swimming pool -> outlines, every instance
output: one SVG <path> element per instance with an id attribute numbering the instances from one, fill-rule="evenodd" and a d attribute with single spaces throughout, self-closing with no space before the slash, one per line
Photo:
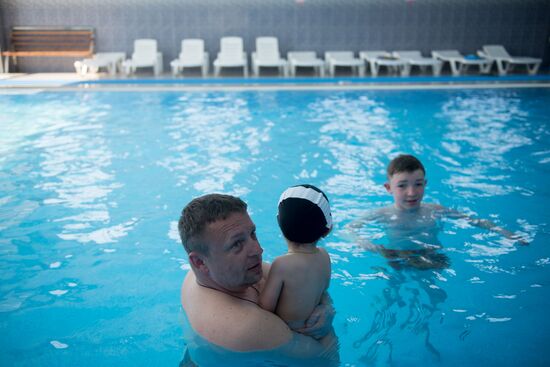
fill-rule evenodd
<path id="1" fill-rule="evenodd" d="M 330 290 L 337 313 L 334 324 L 340 340 L 342 366 L 421 365 L 428 366 L 549 365 L 550 320 L 546 315 L 550 300 L 550 260 L 548 222 L 550 147 L 549 138 L 550 90 L 546 88 L 520 89 L 305 91 L 176 92 L 172 91 L 137 92 L 82 91 L 0 96 L 0 357 L 4 365 L 176 365 L 181 358 L 184 342 L 179 322 L 179 285 L 188 267 L 177 233 L 176 222 L 183 206 L 194 196 L 215 191 L 240 195 L 247 201 L 268 261 L 285 251 L 275 218 L 277 199 L 286 186 L 309 182 L 322 188 L 330 198 L 336 230 L 321 244 L 331 253 L 333 272 Z M 434 270 L 395 270 L 381 256 L 365 251 L 349 240 L 345 226 L 363 213 L 392 203 L 384 189 L 385 165 L 398 152 L 410 152 L 423 159 L 429 180 L 425 202 L 435 202 L 496 222 L 527 237 L 532 243 L 525 247 L 460 221 L 446 221 L 438 237 L 451 261 L 450 268 Z"/>

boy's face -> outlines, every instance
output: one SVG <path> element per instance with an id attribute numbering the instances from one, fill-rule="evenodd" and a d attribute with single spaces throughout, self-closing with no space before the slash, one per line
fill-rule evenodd
<path id="1" fill-rule="evenodd" d="M 426 182 L 423 171 L 419 169 L 412 172 L 398 172 L 393 174 L 388 182 L 384 184 L 386 190 L 394 197 L 394 204 L 397 209 L 404 210 L 410 210 L 417 209 L 420 205 L 423 198 Z"/>

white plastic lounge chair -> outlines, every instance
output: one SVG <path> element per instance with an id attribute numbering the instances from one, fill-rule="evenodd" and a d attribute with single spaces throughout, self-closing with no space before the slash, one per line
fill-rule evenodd
<path id="1" fill-rule="evenodd" d="M 280 74 L 282 70 L 283 76 L 287 76 L 287 61 L 279 56 L 278 39 L 275 37 L 258 37 L 256 40 L 256 51 L 252 53 L 252 67 L 254 75 L 258 77 L 261 67 L 277 67 Z"/>
<path id="2" fill-rule="evenodd" d="M 128 75 L 135 72 L 137 68 L 146 67 L 152 67 L 155 75 L 161 74 L 163 69 L 163 62 L 162 53 L 157 51 L 157 41 L 153 39 L 138 39 L 134 41 L 134 51 L 131 58 L 123 62 L 123 67 L 126 75 Z"/>
<path id="3" fill-rule="evenodd" d="M 336 66 L 350 67 L 356 70 L 359 76 L 364 76 L 365 64 L 363 60 L 358 58 L 355 58 L 353 52 L 349 51 L 329 51 L 325 53 L 325 63 L 330 75 L 334 76 Z"/>
<path id="4" fill-rule="evenodd" d="M 464 56 L 456 50 L 436 50 L 432 52 L 432 56 L 437 59 L 443 62 L 443 63 L 448 62 L 450 65 L 453 76 L 459 76 L 464 71 L 471 65 L 478 66 L 480 73 L 488 73 L 492 65 L 493 61 L 483 58 L 468 58 Z"/>
<path id="5" fill-rule="evenodd" d="M 381 66 L 387 67 L 390 72 L 393 73 L 400 72 L 402 75 L 403 73 L 407 62 L 385 51 L 361 51 L 359 54 L 360 58 L 366 61 L 370 68 L 370 71 L 373 77 L 377 77 Z"/>
<path id="6" fill-rule="evenodd" d="M 122 64 L 126 57 L 125 53 L 121 52 L 103 52 L 94 54 L 92 58 L 82 59 L 84 60 L 75 61 L 74 65 L 76 72 L 80 75 L 85 75 L 90 72 L 93 73 L 97 73 L 100 68 L 106 68 L 108 72 L 113 77 L 118 71 L 122 71 Z"/>
<path id="7" fill-rule="evenodd" d="M 393 55 L 400 58 L 406 62 L 402 75 L 407 77 L 410 73 L 412 66 L 417 66 L 424 71 L 428 67 L 432 67 L 433 75 L 435 76 L 439 76 L 443 65 L 441 61 L 430 57 L 431 58 L 422 57 L 421 52 L 416 50 L 414 51 L 394 51 Z"/>
<path id="8" fill-rule="evenodd" d="M 220 50 L 213 64 L 214 66 L 214 75 L 218 77 L 222 67 L 242 67 L 244 76 L 248 77 L 248 64 L 247 55 L 243 48 L 243 40 L 239 37 L 222 37 L 220 41 Z"/>
<path id="9" fill-rule="evenodd" d="M 496 62 L 499 74 L 500 76 L 505 75 L 516 65 L 525 65 L 529 74 L 533 75 L 537 73 L 542 61 L 540 58 L 524 57 L 514 57 L 510 55 L 502 45 L 483 45 L 483 51 L 478 51 L 479 56 Z"/>
<path id="10" fill-rule="evenodd" d="M 207 76 L 209 65 L 209 53 L 204 51 L 204 41 L 201 39 L 184 39 L 181 43 L 181 51 L 177 59 L 170 62 L 173 76 L 177 76 L 181 71 L 182 74 L 184 68 L 196 67 L 200 67 L 203 77 Z"/>
<path id="11" fill-rule="evenodd" d="M 319 72 L 319 77 L 324 77 L 324 61 L 318 58 L 315 52 L 311 51 L 292 51 L 287 54 L 288 58 L 290 75 L 295 77 L 297 67 L 310 67 Z"/>

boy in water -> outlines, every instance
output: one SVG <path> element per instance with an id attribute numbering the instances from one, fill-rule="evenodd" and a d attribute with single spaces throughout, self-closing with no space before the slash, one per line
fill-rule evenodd
<path id="1" fill-rule="evenodd" d="M 325 250 L 316 246 L 317 242 L 322 238 L 328 235 L 332 228 L 332 220 L 328 198 L 321 190 L 311 185 L 298 185 L 287 189 L 281 195 L 278 206 L 278 222 L 288 247 L 288 253 L 276 258 L 272 264 L 266 284 L 260 296 L 260 306 L 264 309 L 275 313 L 285 321 L 291 329 L 298 331 L 305 326 L 305 321 L 324 295 L 329 285 L 331 271 L 330 258 Z"/>
<path id="2" fill-rule="evenodd" d="M 394 205 L 377 210 L 350 225 L 352 229 L 357 230 L 362 227 L 366 222 L 378 224 L 384 227 L 390 248 L 373 244 L 361 238 L 361 245 L 367 249 L 377 251 L 390 260 L 390 265 L 397 267 L 404 265 L 422 269 L 439 268 L 449 267 L 448 257 L 436 251 L 442 247 L 437 237 L 440 227 L 439 220 L 444 217 L 467 220 L 469 224 L 496 232 L 510 239 L 517 240 L 523 245 L 528 244 L 515 234 L 487 220 L 475 219 L 457 211 L 435 204 L 422 203 L 426 183 L 424 166 L 418 159 L 411 155 L 399 155 L 391 161 L 387 169 L 387 182 L 383 185 L 394 198 Z"/>

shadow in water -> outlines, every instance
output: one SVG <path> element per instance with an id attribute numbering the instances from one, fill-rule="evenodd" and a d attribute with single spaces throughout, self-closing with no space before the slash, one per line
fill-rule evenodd
<path id="1" fill-rule="evenodd" d="M 353 343 L 353 347 L 357 349 L 364 349 L 365 353 L 360 357 L 360 361 L 370 366 L 394 364 L 394 356 L 397 352 L 397 345 L 401 345 L 401 340 L 405 339 L 408 345 L 422 344 L 425 350 L 417 353 L 426 355 L 435 361 L 440 361 L 441 355 L 431 340 L 430 323 L 438 311 L 438 306 L 446 300 L 447 296 L 446 292 L 434 284 L 435 278 L 434 272 L 425 270 L 446 268 L 449 264 L 446 255 L 434 252 L 429 254 L 429 262 L 422 259 L 415 259 L 411 261 L 411 257 L 398 256 L 389 258 L 389 268 L 381 267 L 375 269 L 388 275 L 387 286 L 378 298 L 377 307 L 370 329 L 364 335 Z M 432 268 L 427 267 L 430 262 L 435 262 Z M 414 254 L 413 258 L 427 255 Z"/>

